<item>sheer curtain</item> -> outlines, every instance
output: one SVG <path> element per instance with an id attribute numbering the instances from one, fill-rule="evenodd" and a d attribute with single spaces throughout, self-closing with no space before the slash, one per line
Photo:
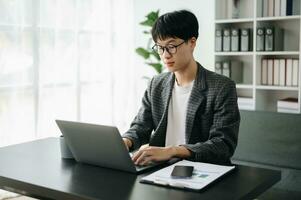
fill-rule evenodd
<path id="1" fill-rule="evenodd" d="M 137 79 L 133 62 L 134 51 L 133 40 L 133 4 L 131 0 L 15 0 L 0 0 L 0 146 L 12 144 L 61 134 L 55 124 L 54 119 L 78 120 L 93 123 L 116 125 L 122 133 L 127 129 L 137 109 L 135 85 Z"/>

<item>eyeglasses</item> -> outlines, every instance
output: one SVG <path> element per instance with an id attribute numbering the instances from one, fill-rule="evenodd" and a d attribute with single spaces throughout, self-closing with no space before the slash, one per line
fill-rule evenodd
<path id="1" fill-rule="evenodd" d="M 160 55 L 162 55 L 163 54 L 165 50 L 170 54 L 175 54 L 177 51 L 177 47 L 178 47 L 186 42 L 185 39 L 183 42 L 177 45 L 168 44 L 167 46 L 163 46 L 156 44 L 151 48 Z"/>

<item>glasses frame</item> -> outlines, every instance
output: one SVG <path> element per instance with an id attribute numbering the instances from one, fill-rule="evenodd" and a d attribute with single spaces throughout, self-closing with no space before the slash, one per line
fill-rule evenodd
<path id="1" fill-rule="evenodd" d="M 184 40 L 184 41 L 177 45 L 170 44 L 166 46 L 163 46 L 156 44 L 152 47 L 152 50 L 160 55 L 163 55 L 165 51 L 165 49 L 168 53 L 168 54 L 172 55 L 177 53 L 177 49 L 178 47 L 186 42 L 186 40 Z M 170 49 L 173 48 L 175 49 L 175 52 L 170 52 Z M 161 54 L 159 51 L 159 47 L 163 50 Z"/>

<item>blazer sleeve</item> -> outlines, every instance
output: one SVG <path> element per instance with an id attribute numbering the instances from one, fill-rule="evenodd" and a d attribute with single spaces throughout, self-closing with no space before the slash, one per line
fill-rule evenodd
<path id="1" fill-rule="evenodd" d="M 232 81 L 226 81 L 228 82 L 223 84 L 218 92 L 214 102 L 213 118 L 213 122 L 210 128 L 209 134 L 209 138 L 207 141 L 194 144 L 189 144 L 183 145 L 192 152 L 192 157 L 187 159 L 195 161 L 222 164 L 226 164 L 230 163 L 230 159 L 234 153 L 235 149 L 237 145 L 237 141 L 239 129 L 240 119 L 240 115 L 237 103 L 237 97 L 235 83 Z"/>
<path id="2" fill-rule="evenodd" d="M 131 140 L 133 144 L 133 145 L 130 150 L 133 150 L 139 148 L 140 146 L 149 142 L 151 134 L 154 128 L 152 116 L 151 103 L 151 91 L 153 79 L 151 79 L 142 99 L 142 105 L 139 110 L 138 113 L 132 122 L 130 126 L 130 129 L 122 135 L 123 138 L 127 138 Z"/>

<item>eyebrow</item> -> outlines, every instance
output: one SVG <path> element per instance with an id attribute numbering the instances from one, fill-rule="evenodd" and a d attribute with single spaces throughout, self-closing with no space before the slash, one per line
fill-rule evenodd
<path id="1" fill-rule="evenodd" d="M 176 42 L 176 40 L 175 39 L 171 39 L 167 41 L 166 44 L 167 45 L 172 42 Z M 157 43 L 158 45 L 162 46 L 162 44 Z"/>

